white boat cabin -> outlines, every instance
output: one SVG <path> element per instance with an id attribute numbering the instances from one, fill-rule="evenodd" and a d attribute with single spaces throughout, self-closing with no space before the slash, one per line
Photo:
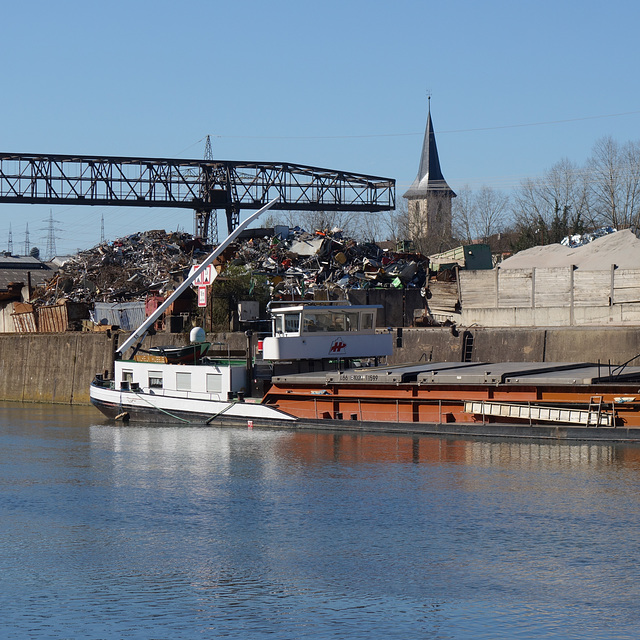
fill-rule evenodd
<path id="1" fill-rule="evenodd" d="M 271 309 L 272 321 L 272 336 L 263 340 L 263 359 L 273 361 L 312 359 L 361 358 L 386 356 L 391 355 L 393 350 L 392 335 L 388 333 L 376 333 L 376 313 L 379 306 L 365 305 L 361 306 L 351 305 L 337 306 L 300 305 Z"/>
<path id="2" fill-rule="evenodd" d="M 227 401 L 230 393 L 235 396 L 239 393 L 244 393 L 246 389 L 246 361 L 222 360 L 211 359 L 195 365 L 173 364 L 127 360 L 115 361 L 115 376 L 114 385 L 115 389 L 125 391 L 139 391 L 150 395 L 178 397 L 195 399 Z"/>

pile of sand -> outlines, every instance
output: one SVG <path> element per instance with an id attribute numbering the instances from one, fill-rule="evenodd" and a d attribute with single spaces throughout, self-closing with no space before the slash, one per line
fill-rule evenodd
<path id="1" fill-rule="evenodd" d="M 500 269 L 516 269 L 564 267 L 574 265 L 578 268 L 590 271 L 608 270 L 614 263 L 618 268 L 627 269 L 640 269 L 640 240 L 629 230 L 622 230 L 599 238 L 586 245 L 573 248 L 557 244 L 535 247 L 520 252 L 500 263 Z"/>

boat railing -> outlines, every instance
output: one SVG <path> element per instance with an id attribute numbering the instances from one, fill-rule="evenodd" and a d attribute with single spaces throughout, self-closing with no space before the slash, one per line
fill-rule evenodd
<path id="1" fill-rule="evenodd" d="M 105 378 L 102 374 L 96 374 L 96 375 L 93 381 L 93 385 L 97 387 L 108 389 L 114 388 L 114 381 L 110 379 Z"/>

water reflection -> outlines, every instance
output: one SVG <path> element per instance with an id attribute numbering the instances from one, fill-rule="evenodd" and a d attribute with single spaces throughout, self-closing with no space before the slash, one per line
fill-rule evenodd
<path id="1" fill-rule="evenodd" d="M 224 465 L 232 456 L 235 448 L 246 454 L 253 450 L 255 454 L 274 464 L 277 459 L 308 466 L 330 461 L 345 463 L 410 463 L 510 466 L 554 469 L 558 466 L 565 469 L 585 466 L 618 464 L 640 467 L 640 445 L 626 444 L 559 443 L 550 441 L 478 440 L 449 437 L 347 433 L 245 429 L 228 429 L 175 427 L 116 427 L 109 425 L 93 425 L 90 430 L 91 441 L 100 446 L 110 446 L 115 451 L 125 451 L 153 455 L 158 452 L 184 457 L 197 466 L 205 459 L 215 459 L 216 463 Z"/>
<path id="2" fill-rule="evenodd" d="M 634 637 L 638 625 L 639 571 L 634 557 L 640 543 L 637 521 L 640 514 L 638 446 L 484 441 L 423 437 L 182 427 L 139 427 L 102 424 L 92 410 L 46 409 L 0 405 L 0 599 L 5 637 L 149 637 L 408 638 L 589 638 Z"/>

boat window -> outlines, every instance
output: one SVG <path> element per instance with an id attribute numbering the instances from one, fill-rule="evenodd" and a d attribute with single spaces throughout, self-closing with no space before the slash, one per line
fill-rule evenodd
<path id="1" fill-rule="evenodd" d="M 358 331 L 358 319 L 359 314 L 356 312 L 346 312 L 345 316 L 346 318 L 346 331 Z"/>
<path id="2" fill-rule="evenodd" d="M 274 316 L 274 334 L 280 334 L 284 333 L 283 322 L 283 316 L 279 314 Z"/>
<path id="3" fill-rule="evenodd" d="M 330 323 L 328 329 L 330 331 L 334 331 L 345 332 L 345 316 L 343 312 L 337 313 L 333 313 L 333 311 L 330 315 Z"/>
<path id="4" fill-rule="evenodd" d="M 303 317 L 303 332 L 316 332 L 322 330 L 320 323 L 318 322 L 317 313 L 305 313 Z"/>
<path id="5" fill-rule="evenodd" d="M 149 388 L 163 388 L 163 375 L 161 371 L 155 372 L 149 370 L 148 376 Z"/>
<path id="6" fill-rule="evenodd" d="M 285 328 L 285 333 L 299 333 L 300 318 L 300 314 L 296 313 L 288 313 L 284 314 Z"/>
<path id="7" fill-rule="evenodd" d="M 122 381 L 125 382 L 132 382 L 133 380 L 133 371 L 131 370 L 123 370 L 122 373 Z"/>
<path id="8" fill-rule="evenodd" d="M 324 311 L 304 312 L 303 319 L 303 329 L 304 333 L 335 331 L 343 332 L 348 331 L 358 331 L 359 327 L 359 312 L 351 312 L 322 310 Z"/>
<path id="9" fill-rule="evenodd" d="M 323 332 L 329 330 L 330 319 L 328 314 L 325 312 L 316 312 L 310 311 L 308 312 L 304 311 L 304 322 L 303 326 L 305 332 Z"/>
<path id="10" fill-rule="evenodd" d="M 364 330 L 373 330 L 373 313 L 369 312 L 364 312 L 366 313 L 362 313 L 362 319 L 361 328 Z"/>
<path id="11" fill-rule="evenodd" d="M 208 373 L 206 377 L 206 391 L 210 393 L 222 393 L 222 375 L 215 373 Z"/>
<path id="12" fill-rule="evenodd" d="M 180 391 L 191 391 L 191 372 L 176 372 L 176 389 Z"/>

